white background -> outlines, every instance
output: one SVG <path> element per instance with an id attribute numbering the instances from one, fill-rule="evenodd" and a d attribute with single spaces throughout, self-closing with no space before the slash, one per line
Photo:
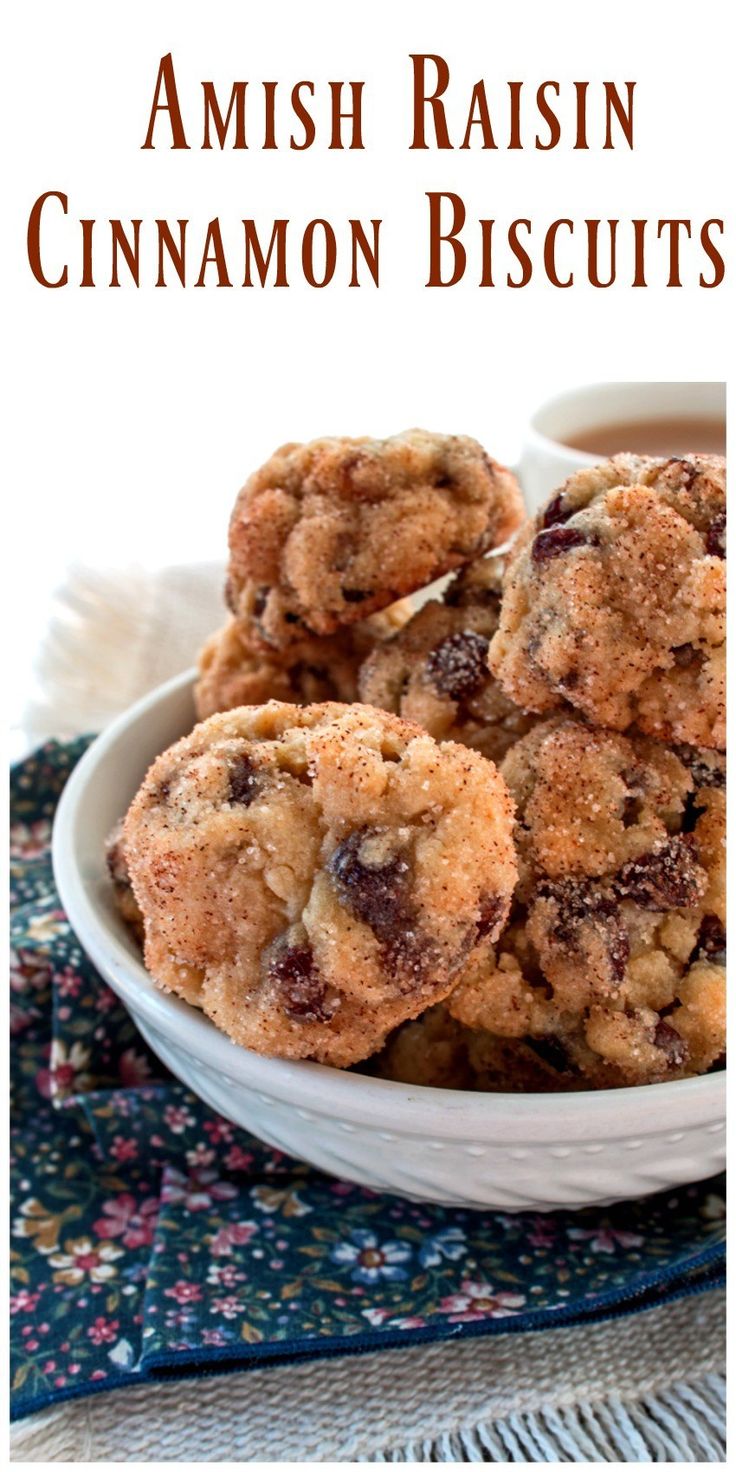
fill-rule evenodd
<path id="1" fill-rule="evenodd" d="M 528 412 L 551 391 L 591 379 L 727 378 L 729 288 L 697 289 L 698 251 L 684 254 L 687 287 L 669 291 L 662 283 L 662 247 L 650 290 L 555 289 L 541 280 L 521 291 L 478 291 L 475 259 L 463 287 L 428 292 L 425 189 L 454 189 L 465 197 L 470 217 L 531 218 L 543 225 L 554 217 L 705 217 L 726 215 L 730 168 L 725 142 L 732 87 L 726 4 L 619 0 L 615 7 L 567 0 L 550 3 L 329 3 L 165 3 L 121 6 L 38 0 L 16 9 L 3 103 L 11 173 L 5 196 L 2 269 L 13 321 L 5 402 L 10 463 L 5 486 L 12 522 L 9 586 L 14 619 L 9 684 L 20 701 L 54 586 L 71 560 L 104 567 L 137 561 L 147 565 L 224 556 L 227 515 L 241 480 L 281 442 L 328 433 L 384 435 L 414 424 L 477 435 L 498 458 L 515 458 Z M 69 220 L 47 236 L 51 258 L 68 257 L 72 283 L 81 269 L 75 219 L 94 216 L 100 224 L 99 281 L 110 271 L 102 226 L 108 217 L 190 217 L 193 244 L 214 214 L 233 226 L 246 214 L 268 227 L 274 216 L 290 216 L 295 226 L 316 215 L 341 220 L 382 216 L 382 287 L 348 290 L 345 257 L 338 265 L 339 284 L 317 292 L 294 278 L 290 290 L 153 289 L 151 272 L 142 288 L 46 291 L 32 279 L 26 257 L 26 225 L 32 202 L 47 188 L 69 194 Z M 460 135 L 473 81 L 486 78 L 497 140 L 506 138 L 505 82 L 523 79 L 531 95 L 542 80 L 636 80 L 636 151 L 574 153 L 570 134 L 555 152 L 411 153 L 409 52 L 440 51 L 452 67 L 448 109 Z M 261 79 L 279 80 L 284 93 L 303 78 L 364 80 L 365 153 L 328 152 L 326 129 L 307 151 L 201 152 L 201 79 L 213 80 L 226 101 L 233 79 L 249 79 L 255 104 Z M 142 152 L 159 57 L 173 51 L 191 152 Z M 291 121 L 285 113 L 278 133 L 287 138 Z"/>

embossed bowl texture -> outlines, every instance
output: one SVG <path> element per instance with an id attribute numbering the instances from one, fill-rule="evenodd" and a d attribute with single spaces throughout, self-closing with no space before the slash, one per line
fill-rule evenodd
<path id="1" fill-rule="evenodd" d="M 71 775 L 58 808 L 52 853 L 58 890 L 73 929 L 100 972 L 128 1008 L 149 1045 L 175 1075 L 223 1116 L 274 1146 L 336 1176 L 410 1198 L 472 1208 L 493 1207 L 511 1210 L 575 1207 L 641 1195 L 712 1175 L 725 1164 L 725 1073 L 647 1087 L 557 1095 L 482 1094 L 408 1086 L 314 1064 L 266 1058 L 232 1044 L 200 1011 L 156 988 L 114 906 L 103 853 L 106 834 L 125 811 L 152 758 L 193 725 L 192 671 L 163 685 L 128 710 L 95 741 Z"/>

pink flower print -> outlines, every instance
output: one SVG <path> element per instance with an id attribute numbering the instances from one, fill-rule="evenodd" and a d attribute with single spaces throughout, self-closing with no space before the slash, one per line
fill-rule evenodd
<path id="1" fill-rule="evenodd" d="M 361 1310 L 362 1315 L 366 1318 L 372 1327 L 381 1327 L 391 1316 L 392 1309 L 385 1307 L 371 1307 Z"/>
<path id="2" fill-rule="evenodd" d="M 182 1134 L 187 1127 L 192 1126 L 195 1122 L 194 1115 L 184 1106 L 168 1105 L 164 1111 L 164 1121 L 173 1134 Z"/>
<path id="3" fill-rule="evenodd" d="M 190 1169 L 194 1169 L 200 1167 L 206 1167 L 212 1164 L 215 1159 L 215 1151 L 207 1147 L 204 1142 L 200 1141 L 194 1148 L 186 1152 L 186 1158 L 187 1164 Z"/>
<path id="4" fill-rule="evenodd" d="M 218 1117 L 204 1122 L 204 1129 L 213 1145 L 224 1143 L 228 1143 L 232 1140 L 233 1132 L 232 1126 L 228 1122 L 223 1119 Z"/>
<path id="5" fill-rule="evenodd" d="M 134 1196 L 128 1193 L 124 1193 L 119 1196 L 105 1201 L 102 1208 L 104 1215 L 93 1223 L 93 1230 L 100 1236 L 107 1238 L 121 1237 L 124 1246 L 131 1248 L 148 1246 L 152 1243 L 159 1210 L 159 1201 L 154 1198 L 145 1199 L 139 1204 Z"/>
<path id="6" fill-rule="evenodd" d="M 19 823 L 13 824 L 10 830 L 10 850 L 12 858 L 21 858 L 26 860 L 42 856 L 50 846 L 51 825 L 49 819 L 39 819 L 30 824 Z"/>
<path id="7" fill-rule="evenodd" d="M 202 1296 L 201 1288 L 196 1284 L 188 1282 L 184 1280 L 179 1280 L 170 1287 L 164 1290 L 165 1296 L 173 1298 L 180 1305 L 201 1300 Z"/>
<path id="8" fill-rule="evenodd" d="M 217 1329 L 208 1329 L 204 1328 L 201 1332 L 202 1343 L 206 1346 L 217 1347 L 222 1347 L 227 1344 L 227 1340 L 221 1331 Z"/>
<path id="9" fill-rule="evenodd" d="M 126 1087 L 134 1087 L 140 1085 L 150 1078 L 151 1072 L 150 1064 L 147 1057 L 132 1047 L 124 1051 L 119 1060 L 118 1066 L 120 1081 Z"/>
<path id="10" fill-rule="evenodd" d="M 246 1170 L 250 1167 L 254 1160 L 254 1156 L 253 1152 L 244 1151 L 239 1145 L 233 1145 L 225 1156 L 225 1164 L 228 1169 L 233 1171 Z"/>
<path id="11" fill-rule="evenodd" d="M 10 988 L 17 993 L 24 993 L 30 990 L 42 990 L 48 985 L 51 973 L 50 963 L 46 957 L 31 951 L 17 951 L 13 949 L 11 953 L 10 972 Z"/>
<path id="12" fill-rule="evenodd" d="M 218 1230 L 211 1242 L 210 1249 L 213 1256 L 230 1256 L 234 1245 L 246 1245 L 258 1230 L 258 1226 L 253 1220 L 228 1224 Z"/>
<path id="13" fill-rule="evenodd" d="M 114 1138 L 110 1148 L 110 1155 L 119 1162 L 123 1162 L 137 1159 L 138 1154 L 138 1144 L 136 1140 L 132 1138 L 127 1139 L 117 1134 Z"/>
<path id="14" fill-rule="evenodd" d="M 183 1204 L 187 1210 L 192 1212 L 208 1209 L 214 1202 L 232 1199 L 237 1196 L 237 1189 L 230 1183 L 220 1179 L 214 1169 L 193 1170 L 188 1176 L 172 1167 L 167 1170 L 161 1193 L 161 1201 L 168 1205 L 176 1205 Z"/>
<path id="15" fill-rule="evenodd" d="M 41 1296 L 40 1292 L 31 1292 L 26 1289 L 20 1289 L 18 1293 L 10 1297 L 10 1308 L 11 1314 L 24 1313 L 32 1313 L 35 1309 Z"/>
<path id="16" fill-rule="evenodd" d="M 74 998 L 78 996 L 82 985 L 82 977 L 77 973 L 70 966 L 66 966 L 61 972 L 56 974 L 54 978 L 58 989 L 61 996 Z"/>
<path id="17" fill-rule="evenodd" d="M 207 1283 L 213 1286 L 225 1288 L 234 1288 L 238 1282 L 245 1282 L 246 1275 L 237 1269 L 235 1264 L 230 1262 L 211 1264 L 207 1274 Z"/>
<path id="18" fill-rule="evenodd" d="M 115 1341 L 119 1327 L 119 1321 L 114 1319 L 107 1319 L 99 1315 L 88 1328 L 87 1333 L 94 1345 L 99 1346 L 106 1343 L 111 1343 Z"/>
<path id="19" fill-rule="evenodd" d="M 499 1318 L 515 1315 L 526 1303 L 525 1295 L 504 1291 L 496 1291 L 488 1282 L 482 1281 L 464 1280 L 461 1284 L 460 1291 L 442 1300 L 439 1305 L 439 1311 L 448 1315 L 450 1322 L 474 1322 L 492 1318 Z"/>
<path id="20" fill-rule="evenodd" d="M 532 1220 L 532 1226 L 527 1235 L 527 1241 L 530 1246 L 545 1249 L 553 1245 L 555 1240 L 555 1225 L 547 1216 L 537 1215 Z"/>
<path id="21" fill-rule="evenodd" d="M 232 1295 L 220 1298 L 215 1298 L 210 1307 L 210 1312 L 220 1314 L 226 1319 L 231 1320 L 244 1312 L 244 1307 L 235 1296 Z"/>
<path id="22" fill-rule="evenodd" d="M 589 1242 L 591 1252 L 598 1253 L 611 1254 L 615 1252 L 617 1247 L 625 1250 L 638 1248 L 643 1244 L 644 1238 L 640 1235 L 626 1231 L 615 1229 L 605 1224 L 595 1229 L 589 1230 L 578 1228 L 567 1228 L 567 1236 L 573 1241 Z"/>

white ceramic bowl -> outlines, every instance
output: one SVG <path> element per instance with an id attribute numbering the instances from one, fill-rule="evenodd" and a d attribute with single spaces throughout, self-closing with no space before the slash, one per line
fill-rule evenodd
<path id="1" fill-rule="evenodd" d="M 232 1044 L 201 1012 L 153 986 L 135 944 L 115 911 L 103 854 L 104 837 L 125 810 L 153 757 L 193 726 L 192 672 L 168 682 L 135 705 L 97 739 L 72 774 L 58 808 L 53 843 L 54 868 L 60 896 L 73 928 L 99 970 L 126 1005 L 149 1044 L 175 1075 L 222 1115 L 271 1144 L 326 1171 L 376 1189 L 443 1204 L 516 1210 L 580 1206 L 644 1194 L 715 1174 L 724 1166 L 725 1073 L 645 1088 L 557 1095 L 479 1094 L 407 1086 L 313 1064 L 265 1058 Z"/>

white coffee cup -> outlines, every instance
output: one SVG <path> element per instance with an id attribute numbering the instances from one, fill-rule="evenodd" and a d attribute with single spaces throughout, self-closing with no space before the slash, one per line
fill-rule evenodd
<path id="1" fill-rule="evenodd" d="M 576 470 L 595 463 L 602 456 L 585 453 L 568 442 L 577 435 L 609 426 L 682 416 L 726 421 L 726 388 L 723 382 L 616 382 L 589 385 L 564 392 L 548 400 L 533 413 L 528 426 L 518 470 L 528 510 L 532 512 Z"/>

